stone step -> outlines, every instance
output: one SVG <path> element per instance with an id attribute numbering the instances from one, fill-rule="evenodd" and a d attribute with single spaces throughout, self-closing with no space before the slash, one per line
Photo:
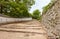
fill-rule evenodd
<path id="1" fill-rule="evenodd" d="M 16 29 L 38 29 L 36 30 L 44 29 L 41 27 L 0 27 L 1 28 L 5 28 Z"/>
<path id="2" fill-rule="evenodd" d="M 26 33 L 31 33 L 42 34 L 46 34 L 46 31 L 43 29 L 38 30 L 32 29 L 10 29 L 4 28 L 0 28 L 0 31 L 12 32 L 17 32 L 21 33 L 19 32 Z"/>
<path id="3" fill-rule="evenodd" d="M 46 33 L 45 35 L 44 33 L 44 35 L 42 34 L 30 33 L 23 33 L 19 32 L 21 33 L 12 32 L 8 32 L 0 31 L 0 39 L 47 39 L 48 38 Z"/>
<path id="4" fill-rule="evenodd" d="M 13 24 L 9 25 L 1 25 L 0 27 L 2 28 L 6 28 L 17 29 L 41 29 L 44 28 L 38 25 L 33 25 L 21 24 L 11 25 Z"/>

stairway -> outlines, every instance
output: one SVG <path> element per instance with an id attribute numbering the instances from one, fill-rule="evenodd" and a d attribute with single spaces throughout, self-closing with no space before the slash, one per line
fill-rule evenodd
<path id="1" fill-rule="evenodd" d="M 29 22 L 17 23 L 12 24 L 2 25 L 0 27 L 0 39 L 47 39 L 48 38 L 47 35 L 46 31 L 42 25 L 41 26 L 40 22 L 35 21 L 31 21 Z"/>

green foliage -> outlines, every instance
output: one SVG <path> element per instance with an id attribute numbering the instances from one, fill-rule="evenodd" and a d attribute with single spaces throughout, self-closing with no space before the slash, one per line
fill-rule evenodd
<path id="1" fill-rule="evenodd" d="M 30 7 L 34 4 L 34 0 L 15 0 L 17 1 L 11 0 L 0 0 L 0 13 L 3 14 L 13 17 L 30 17 L 30 15 L 28 11 Z"/>
<path id="2" fill-rule="evenodd" d="M 54 0 L 50 0 L 52 1 L 47 5 L 44 7 L 43 8 L 43 15 L 45 13 L 54 5 L 55 1 Z"/>
<path id="3" fill-rule="evenodd" d="M 41 12 L 39 10 L 35 10 L 32 15 L 33 19 L 37 19 L 37 20 L 41 19 Z"/>

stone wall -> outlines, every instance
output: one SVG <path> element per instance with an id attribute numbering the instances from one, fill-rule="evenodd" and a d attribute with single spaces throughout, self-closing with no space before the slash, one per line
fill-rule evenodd
<path id="1" fill-rule="evenodd" d="M 53 36 L 57 36 L 55 37 L 60 36 L 60 0 L 56 0 L 56 4 L 55 2 L 54 6 L 52 6 L 52 8 L 47 11 L 45 15 L 44 13 L 42 17 L 42 22 L 45 26 L 47 29 L 49 37 L 50 35 Z"/>
<path id="2" fill-rule="evenodd" d="M 30 18 L 12 18 L 4 17 L 0 17 L 0 24 L 10 23 L 15 22 L 27 21 L 31 21 L 32 20 L 31 16 Z"/>

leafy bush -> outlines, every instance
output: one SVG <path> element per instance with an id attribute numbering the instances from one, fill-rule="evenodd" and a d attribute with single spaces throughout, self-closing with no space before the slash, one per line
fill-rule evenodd
<path id="1" fill-rule="evenodd" d="M 28 10 L 31 6 L 32 5 L 34 4 L 34 0 L 29 1 L 31 0 L 27 1 L 29 0 L 21 0 L 23 1 L 19 0 L 14 0 L 16 1 L 12 0 L 1 0 L 0 3 L 0 11 L 1 9 L 0 13 L 3 14 L 13 17 L 21 18 L 22 17 L 30 17 L 30 15 L 28 11 Z M 27 6 L 28 5 L 30 6 Z"/>
<path id="2" fill-rule="evenodd" d="M 37 20 L 41 19 L 41 12 L 39 10 L 35 10 L 32 15 L 33 20 L 34 19 L 38 19 Z"/>

